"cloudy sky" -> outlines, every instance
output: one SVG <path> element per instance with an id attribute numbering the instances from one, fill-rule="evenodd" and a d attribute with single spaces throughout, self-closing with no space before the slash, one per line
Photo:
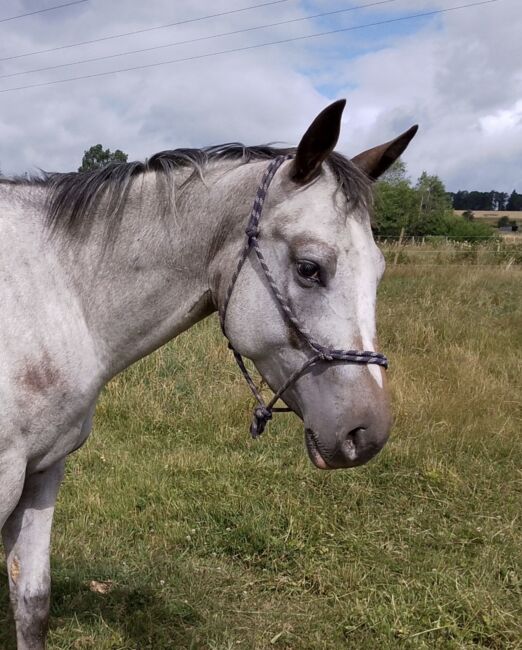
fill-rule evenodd
<path id="1" fill-rule="evenodd" d="M 0 169 L 5 173 L 18 173 L 37 168 L 60 171 L 77 169 L 85 149 L 96 143 L 128 152 L 131 159 L 141 159 L 162 149 L 240 141 L 250 144 L 273 142 L 296 144 L 312 117 L 331 101 L 345 96 L 348 102 L 339 149 L 349 155 L 390 139 L 416 122 L 422 127 L 405 156 L 410 174 L 415 178 L 424 169 L 442 177 L 448 189 L 522 190 L 522 0 L 498 0 L 485 4 L 404 20 L 397 19 L 473 3 L 479 0 L 235 0 L 82 0 L 4 0 L 0 4 Z M 11 18 L 61 4 L 65 7 L 23 17 Z M 112 75 L 104 72 L 148 66 Z M 251 47 L 288 39 L 299 39 L 268 46 Z M 115 38 L 105 37 L 137 31 L 141 33 Z M 146 52 L 113 56 L 150 47 Z M 93 39 L 98 42 L 64 47 Z M 341 30 L 316 38 L 313 34 Z M 63 82 L 74 77 L 90 77 Z"/>

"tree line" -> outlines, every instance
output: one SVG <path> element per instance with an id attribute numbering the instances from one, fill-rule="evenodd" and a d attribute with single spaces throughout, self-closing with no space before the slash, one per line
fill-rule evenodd
<path id="1" fill-rule="evenodd" d="M 513 190 L 511 194 L 495 191 L 484 192 L 460 190 L 454 193 L 448 193 L 452 200 L 454 210 L 503 211 L 522 211 L 522 195 Z"/>
<path id="2" fill-rule="evenodd" d="M 407 236 L 423 237 L 428 236 L 442 236 L 458 239 L 482 239 L 492 237 L 494 232 L 488 224 L 454 214 L 451 194 L 447 192 L 441 179 L 437 176 L 423 172 L 414 185 L 407 174 L 405 163 L 399 159 L 385 173 L 375 185 L 374 228 L 377 235 L 388 237 Z"/>

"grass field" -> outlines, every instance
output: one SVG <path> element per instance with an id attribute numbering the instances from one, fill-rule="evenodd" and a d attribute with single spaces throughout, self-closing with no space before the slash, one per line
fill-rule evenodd
<path id="1" fill-rule="evenodd" d="M 520 225 L 522 225 L 522 211 L 505 211 L 507 210 L 492 211 L 472 210 L 473 213 L 476 220 L 483 221 L 493 226 L 496 226 L 500 217 L 504 216 L 504 215 L 515 221 Z M 465 210 L 454 210 L 454 213 L 461 216 Z"/>
<path id="2" fill-rule="evenodd" d="M 518 267 L 390 265 L 380 289 L 379 316 L 381 346 L 391 359 L 390 377 L 396 422 L 390 443 L 372 463 L 356 470 L 324 473 L 314 469 L 305 455 L 301 423 L 292 415 L 279 415 L 259 442 L 248 439 L 251 399 L 219 334 L 215 318 L 206 321 L 113 381 L 104 393 L 97 415 L 95 432 L 85 447 L 70 459 L 56 514 L 53 553 L 53 598 L 49 650 L 268 649 L 503 649 L 522 648 L 522 436 L 522 271 Z M 3 570 L 0 594 L 0 649 L 13 649 L 11 624 L 5 613 L 8 599 Z"/>
<path id="3" fill-rule="evenodd" d="M 405 264 L 413 264 L 417 266 L 446 266 L 450 265 L 469 266 L 498 266 L 508 269 L 513 266 L 522 267 L 522 239 L 517 235 L 500 237 L 492 240 L 462 241 L 451 241 L 444 237 L 403 238 L 381 238 L 380 245 L 388 265 Z"/>

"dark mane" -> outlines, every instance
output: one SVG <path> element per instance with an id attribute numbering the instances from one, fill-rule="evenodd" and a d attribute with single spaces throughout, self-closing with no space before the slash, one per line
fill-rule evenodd
<path id="1" fill-rule="evenodd" d="M 295 153 L 295 148 L 279 148 L 266 145 L 249 147 L 239 143 L 228 143 L 199 149 L 183 149 L 169 150 L 157 153 L 144 162 L 112 163 L 100 169 L 87 172 L 49 173 L 45 172 L 35 177 L 21 177 L 9 179 L 0 179 L 0 183 L 46 187 L 49 191 L 47 210 L 47 222 L 51 230 L 84 235 L 90 231 L 89 212 L 95 208 L 102 197 L 106 197 L 106 231 L 109 236 L 116 231 L 121 220 L 122 210 L 134 179 L 146 172 L 157 172 L 159 181 L 163 182 L 176 170 L 183 168 L 192 169 L 194 173 L 201 176 L 207 163 L 218 161 L 240 161 L 240 164 L 272 159 L 279 155 Z M 371 185 L 369 179 L 348 159 L 335 151 L 328 157 L 327 162 L 345 195 L 354 207 L 361 205 L 368 206 L 371 202 Z"/>

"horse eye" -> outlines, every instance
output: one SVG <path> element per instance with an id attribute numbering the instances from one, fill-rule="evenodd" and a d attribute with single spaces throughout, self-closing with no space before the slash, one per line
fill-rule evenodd
<path id="1" fill-rule="evenodd" d="M 308 280 L 311 280 L 316 282 L 320 282 L 320 268 L 318 264 L 314 262 L 308 260 L 305 260 L 297 262 L 297 270 L 300 276 Z"/>

